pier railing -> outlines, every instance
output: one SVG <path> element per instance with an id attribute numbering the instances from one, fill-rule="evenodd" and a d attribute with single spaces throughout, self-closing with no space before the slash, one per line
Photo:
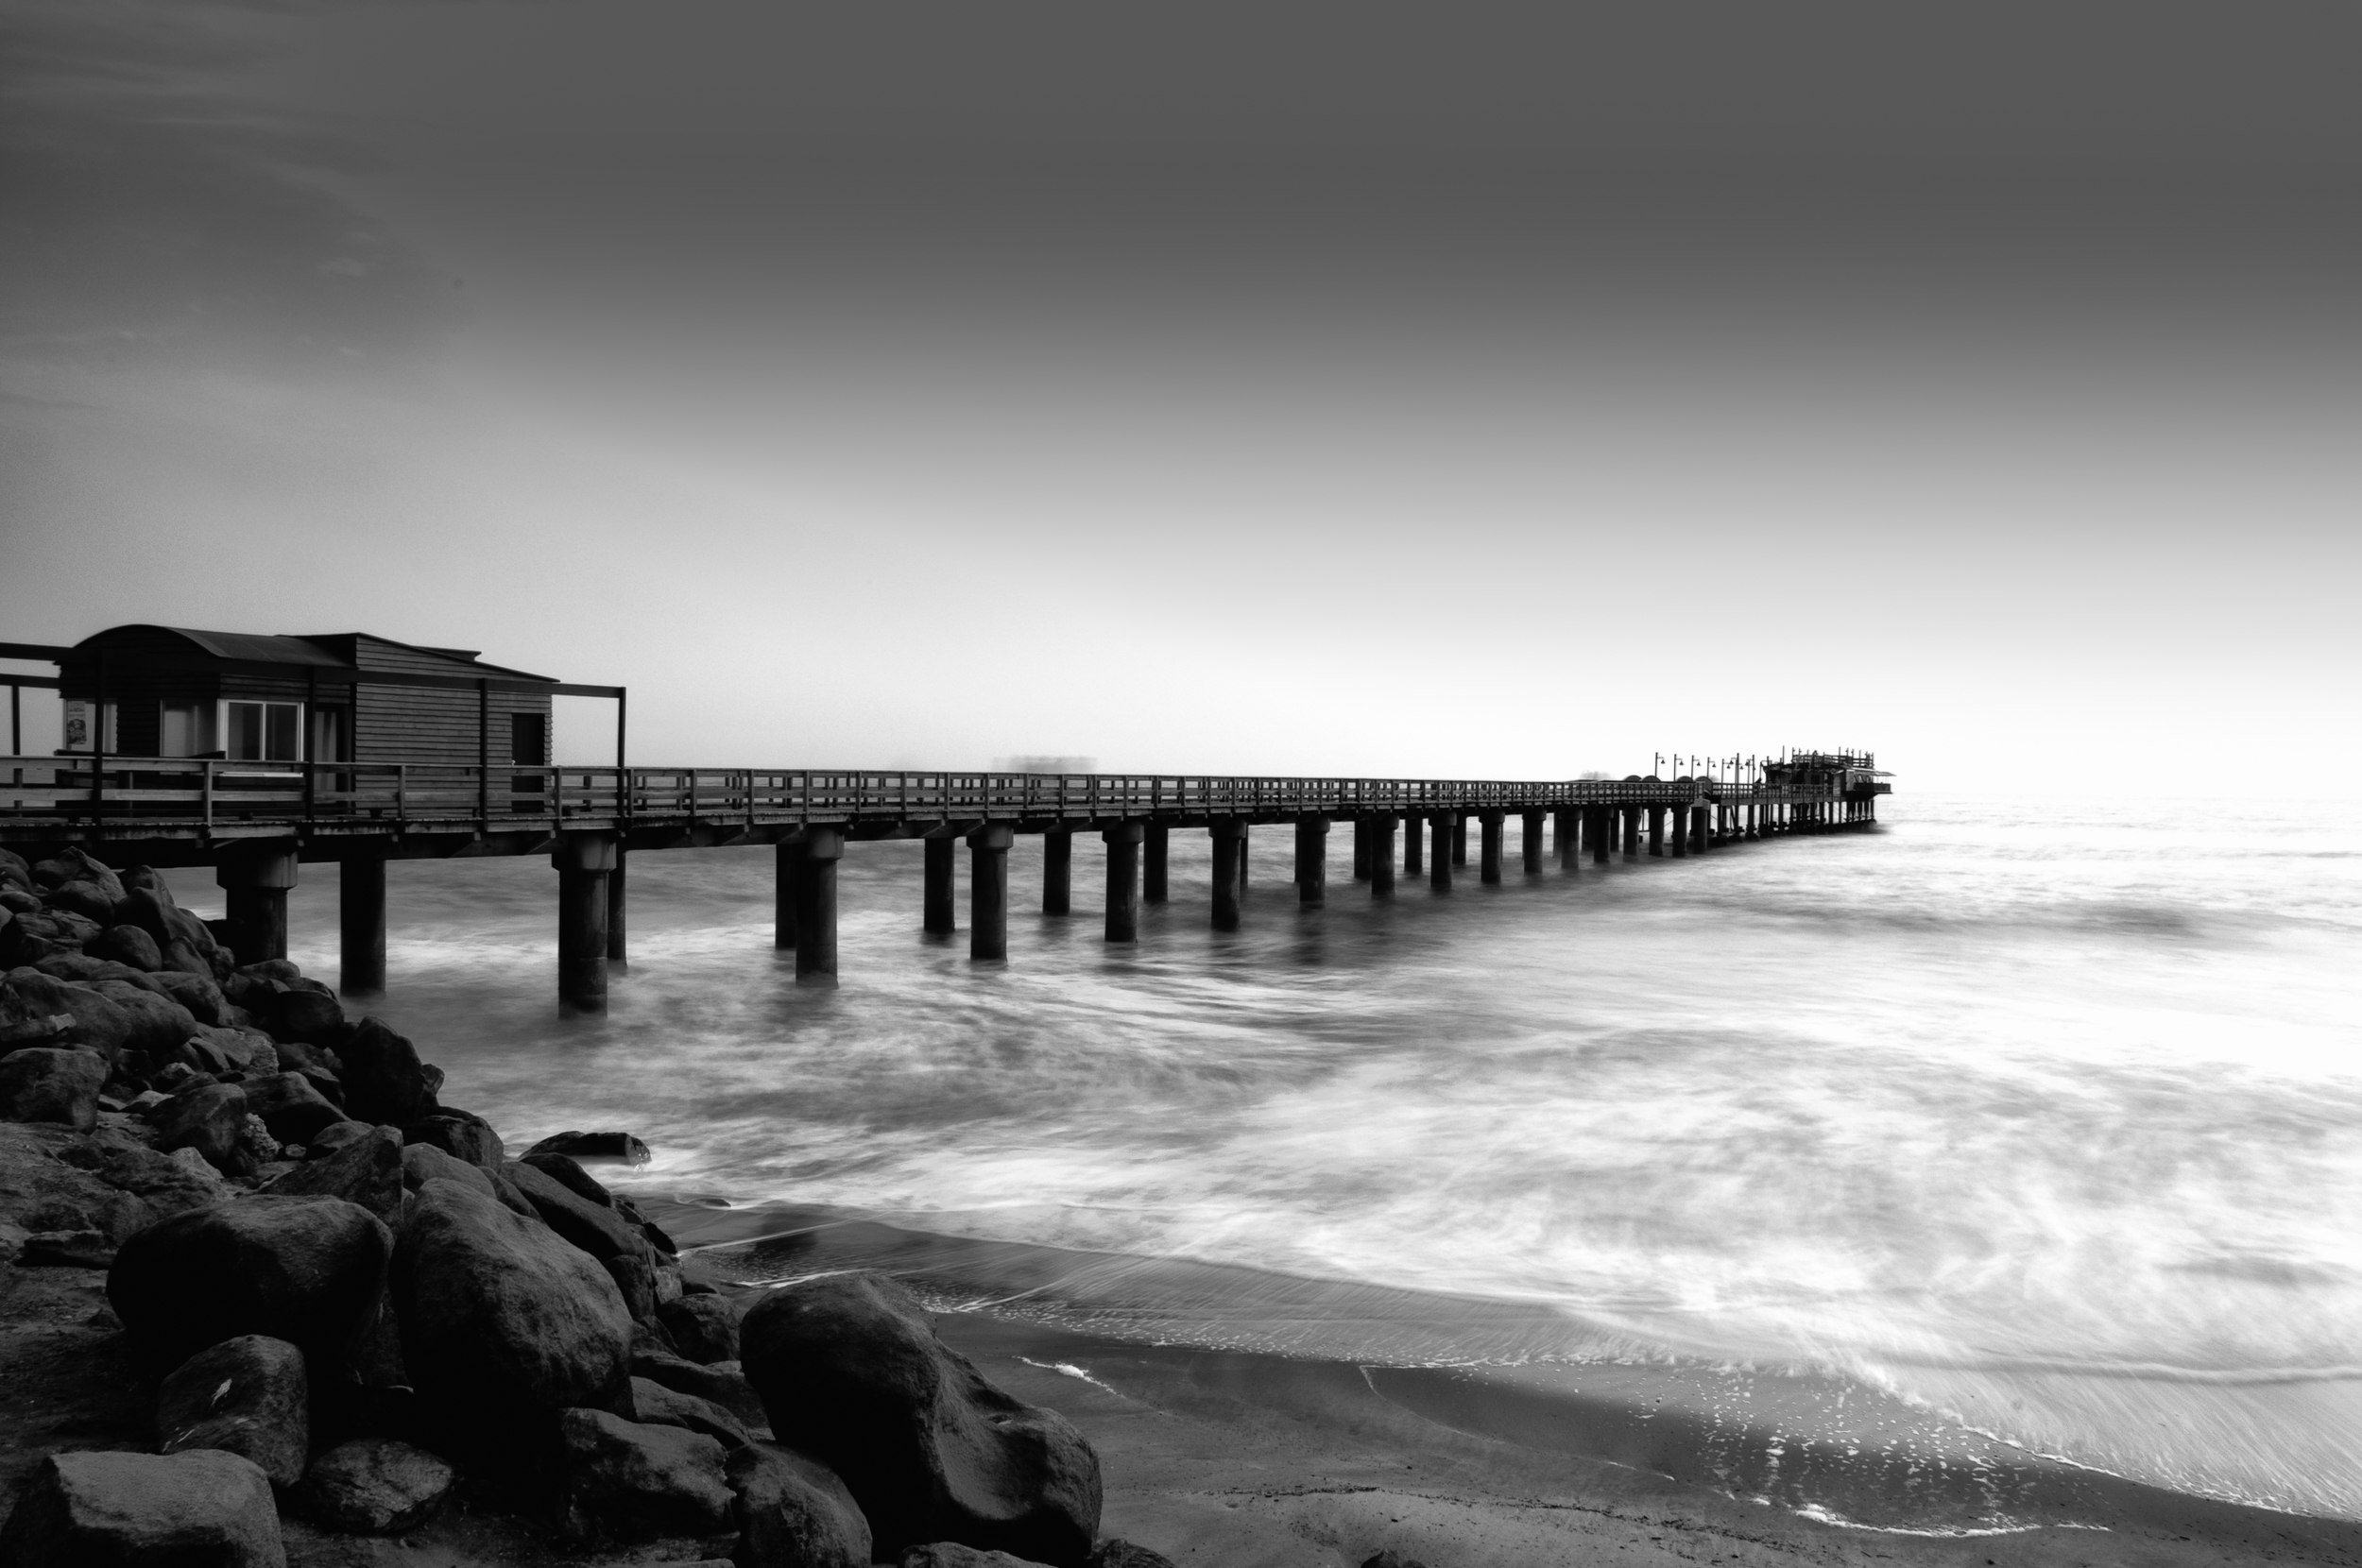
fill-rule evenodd
<path id="1" fill-rule="evenodd" d="M 264 762 L 210 758 L 107 758 L 95 773 L 89 758 L 0 757 L 0 827 L 96 824 L 202 834 L 272 827 L 340 828 L 360 832 L 480 826 L 595 829 L 673 822 L 694 827 L 901 822 L 1095 822 L 1547 810 L 1586 807 L 1772 804 L 1834 798 L 1833 793 L 1706 779 L 1525 781 L 1258 775 L 503 766 L 394 762 Z"/>

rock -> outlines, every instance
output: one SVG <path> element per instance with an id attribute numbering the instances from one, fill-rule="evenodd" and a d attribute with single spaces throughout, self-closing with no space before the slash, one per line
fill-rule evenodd
<path id="1" fill-rule="evenodd" d="M 273 1179 L 260 1190 L 265 1194 L 282 1196 L 321 1195 L 338 1198 L 369 1211 L 390 1229 L 399 1228 L 402 1219 L 405 1169 L 403 1150 L 394 1128 L 370 1128 L 364 1136 L 344 1142 L 327 1157 L 306 1162 Z"/>
<path id="2" fill-rule="evenodd" d="M 307 989 L 290 989 L 277 994 L 262 1016 L 265 1027 L 273 1038 L 334 1048 L 342 1043 L 349 1030 L 341 1008 L 334 997 Z"/>
<path id="3" fill-rule="evenodd" d="M 649 1148 L 636 1136 L 625 1132 L 585 1132 L 568 1131 L 543 1138 L 529 1148 L 523 1157 L 527 1159 L 544 1153 L 566 1155 L 576 1161 L 618 1161 L 637 1166 L 648 1163 L 652 1157 Z"/>
<path id="4" fill-rule="evenodd" d="M 393 1263 L 393 1294 L 412 1382 L 433 1415 L 458 1440 L 482 1450 L 520 1433 L 536 1434 L 570 1406 L 606 1406 L 626 1396 L 631 1321 L 612 1281 L 597 1263 L 541 1226 L 510 1212 L 471 1186 L 450 1180 L 429 1180 L 411 1198 Z"/>
<path id="5" fill-rule="evenodd" d="M 510 1161 L 502 1170 L 552 1229 L 570 1242 L 599 1259 L 644 1259 L 649 1248 L 635 1228 L 615 1210 L 582 1198 L 537 1166 Z"/>
<path id="6" fill-rule="evenodd" d="M 777 1439 L 830 1465 L 858 1498 L 882 1553 L 942 1540 L 1013 1553 L 1064 1568 L 1084 1563 L 1095 1539 L 1103 1499 L 1098 1458 L 1086 1439 L 1056 1412 L 1025 1406 L 988 1382 L 969 1362 L 940 1343 L 924 1311 L 899 1285 L 873 1271 L 823 1276 L 769 1292 L 740 1323 L 745 1374 L 762 1399 Z"/>
<path id="7" fill-rule="evenodd" d="M 561 1185 L 577 1197 L 602 1207 L 614 1208 L 619 1205 L 613 1194 L 588 1173 L 579 1163 L 566 1154 L 543 1153 L 528 1153 L 519 1163 L 530 1165 Z"/>
<path id="8" fill-rule="evenodd" d="M 0 1559 L 14 1568 L 285 1568 L 286 1561 L 269 1481 L 252 1462 L 225 1451 L 205 1449 L 166 1456 L 109 1452 L 53 1453 L 40 1462 L 0 1535 Z"/>
<path id="9" fill-rule="evenodd" d="M 0 888 L 29 890 L 36 886 L 30 864 L 15 852 L 0 847 Z"/>
<path id="10" fill-rule="evenodd" d="M 633 1377 L 630 1384 L 632 1419 L 643 1423 L 676 1425 L 714 1438 L 727 1449 L 736 1449 L 753 1440 L 745 1425 L 722 1407 L 697 1396 L 682 1392 L 642 1377 Z"/>
<path id="11" fill-rule="evenodd" d="M 742 1542 L 737 1559 L 742 1568 L 864 1568 L 871 1559 L 871 1532 L 861 1509 L 840 1478 L 823 1465 L 795 1451 L 771 1444 L 752 1444 L 733 1451 L 726 1463 L 726 1479 L 733 1492 Z"/>
<path id="12" fill-rule="evenodd" d="M 1088 1568 L 1176 1568 L 1175 1564 L 1162 1554 L 1119 1538 L 1108 1537 L 1100 1541 L 1093 1550 Z"/>
<path id="13" fill-rule="evenodd" d="M 191 1012 L 167 997 L 153 978 L 131 971 L 126 978 L 101 978 L 87 988 L 117 1007 L 127 1019 L 118 1048 L 167 1055 L 195 1033 L 197 1024 Z M 87 1032 L 77 1027 L 77 1038 L 87 1039 Z M 82 1013 L 75 1009 L 78 1026 Z"/>
<path id="14" fill-rule="evenodd" d="M 33 882 L 41 888 L 52 890 L 70 881 L 88 880 L 99 886 L 111 902 L 122 899 L 127 890 L 116 872 L 77 846 L 70 846 L 30 867 Z"/>
<path id="15" fill-rule="evenodd" d="M 275 1488 L 292 1488 L 303 1475 L 309 1449 L 309 1388 L 303 1353 L 286 1340 L 250 1334 L 225 1340 L 197 1353 L 163 1379 L 158 1394 L 157 1427 L 161 1453 L 172 1454 L 194 1449 L 216 1449 L 239 1455 L 260 1467 Z"/>
<path id="16" fill-rule="evenodd" d="M 364 1438 L 331 1448 L 315 1460 L 304 1477 L 297 1499 L 306 1514 L 331 1528 L 364 1535 L 400 1535 L 425 1522 L 450 1494 L 456 1478 L 454 1469 L 433 1454 L 390 1438 Z"/>
<path id="17" fill-rule="evenodd" d="M 53 931 L 53 940 L 63 947 L 78 949 L 99 935 L 106 923 L 67 909 L 44 905 L 43 915 Z"/>
<path id="18" fill-rule="evenodd" d="M 363 1017 L 341 1041 L 320 1042 L 335 1047 L 348 1105 L 354 1115 L 370 1120 L 403 1125 L 432 1114 L 436 1110 L 434 1088 L 412 1043 L 374 1017 Z"/>
<path id="19" fill-rule="evenodd" d="M 117 924 L 106 928 L 86 951 L 94 957 L 118 962 L 142 971 L 153 971 L 163 967 L 163 949 L 157 940 L 136 925 Z"/>
<path id="20" fill-rule="evenodd" d="M 593 1408 L 571 1408 L 558 1420 L 569 1533 L 643 1542 L 670 1535 L 706 1536 L 726 1533 L 733 1528 L 734 1495 L 725 1480 L 725 1449 L 715 1440 L 674 1426 L 642 1424 Z"/>
<path id="21" fill-rule="evenodd" d="M 703 1366 L 669 1354 L 635 1348 L 629 1369 L 634 1380 L 646 1380 L 698 1398 L 726 1411 L 748 1429 L 769 1430 L 769 1417 L 761 1399 L 735 1362 Z"/>
<path id="22" fill-rule="evenodd" d="M 49 1231 L 26 1235 L 14 1260 L 19 1267 L 70 1267 L 103 1270 L 111 1267 L 116 1252 L 105 1233 L 92 1228 L 67 1231 Z"/>
<path id="23" fill-rule="evenodd" d="M 166 1218 L 125 1241 L 107 1283 L 108 1297 L 140 1355 L 151 1366 L 171 1366 L 223 1339 L 256 1333 L 288 1340 L 322 1365 L 346 1357 L 370 1321 L 384 1292 L 393 1242 L 386 1226 L 366 1209 L 334 1197 L 259 1196 Z"/>
<path id="24" fill-rule="evenodd" d="M 68 1029 L 72 1042 L 97 1049 L 112 1063 L 120 1054 L 135 1031 L 136 1020 L 124 1009 L 87 986 L 68 982 L 30 967 L 18 967 L 0 980 L 0 1015 L 27 1018 L 67 1015 L 72 1019 Z"/>
<path id="25" fill-rule="evenodd" d="M 738 1360 L 740 1340 L 737 1314 L 729 1302 L 717 1294 L 684 1296 L 659 1309 L 658 1315 L 683 1358 L 706 1364 Z"/>
<path id="26" fill-rule="evenodd" d="M 1391 1550 L 1381 1550 L 1364 1560 L 1360 1568 L 1426 1568 L 1419 1559 L 1403 1558 Z"/>
<path id="27" fill-rule="evenodd" d="M 247 1104 L 241 1086 L 229 1084 L 198 1083 L 176 1093 L 149 1115 L 149 1119 L 157 1133 L 157 1149 L 164 1153 L 184 1148 L 194 1149 L 214 1167 L 233 1174 Z"/>
<path id="28" fill-rule="evenodd" d="M 231 1026 L 213 1026 L 200 1021 L 186 1046 L 200 1056 L 203 1070 L 216 1072 L 232 1070 L 248 1075 L 265 1075 L 293 1069 L 293 1064 L 282 1065 L 278 1049 L 265 1034 Z"/>
<path id="29" fill-rule="evenodd" d="M 300 1073 L 287 1072 L 247 1080 L 241 1085 L 248 1113 L 261 1117 L 274 1138 L 286 1142 L 308 1143 L 314 1135 L 345 1119 L 341 1111 L 320 1095 Z"/>
<path id="30" fill-rule="evenodd" d="M 73 1029 L 74 1020 L 62 1006 L 61 987 L 32 967 L 23 967 L 0 977 L 0 1053 L 22 1046 L 47 1043 Z"/>
<path id="31" fill-rule="evenodd" d="M 226 1031 L 231 1022 L 230 1005 L 209 974 L 186 972 L 167 966 L 159 968 L 150 978 L 171 1000 L 185 1009 L 201 1028 Z"/>
<path id="32" fill-rule="evenodd" d="M 653 1320 L 657 1304 L 655 1269 L 649 1256 L 643 1253 L 605 1258 L 600 1260 L 617 1286 L 629 1312 L 635 1321 L 644 1322 Z"/>
<path id="33" fill-rule="evenodd" d="M 73 880 L 48 890 L 43 898 L 45 908 L 54 912 L 62 912 L 77 915 L 102 929 L 114 924 L 114 901 L 98 883 L 87 880 Z"/>
<path id="34" fill-rule="evenodd" d="M 503 1147 L 497 1133 L 479 1117 L 464 1113 L 439 1112 L 403 1125 L 405 1142 L 427 1144 L 497 1175 L 504 1171 Z"/>
<path id="35" fill-rule="evenodd" d="M 98 1097 L 110 1075 L 107 1060 L 92 1051 L 34 1047 L 14 1050 L 0 1059 L 0 1119 L 14 1121 L 55 1121 L 87 1132 L 96 1125 Z"/>
<path id="36" fill-rule="evenodd" d="M 998 1550 L 983 1550 L 955 1542 L 946 1541 L 913 1546 L 905 1549 L 899 1559 L 898 1568 L 1043 1568 L 1042 1564 Z"/>
<path id="37" fill-rule="evenodd" d="M 336 1122 L 314 1133 L 306 1147 L 311 1158 L 317 1159 L 333 1153 L 353 1142 L 368 1136 L 376 1129 L 370 1123 L 348 1119 Z"/>

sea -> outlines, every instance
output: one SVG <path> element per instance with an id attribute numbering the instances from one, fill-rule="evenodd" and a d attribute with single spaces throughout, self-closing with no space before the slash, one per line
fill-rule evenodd
<path id="1" fill-rule="evenodd" d="M 1504 881 L 1403 879 L 1386 899 L 1351 878 L 1348 833 L 1332 835 L 1326 907 L 1299 906 L 1288 828 L 1258 830 L 1241 930 L 1212 931 L 1205 835 L 1173 834 L 1171 901 L 1145 908 L 1136 946 L 1103 941 L 1098 838 L 1076 837 L 1074 914 L 1040 915 L 1041 840 L 1018 841 L 1007 962 L 973 963 L 959 935 L 922 934 L 917 843 L 856 843 L 840 865 L 841 976 L 802 984 L 772 941 L 773 853 L 762 846 L 640 853 L 629 860 L 629 954 L 603 1019 L 561 1019 L 555 1005 L 555 873 L 538 858 L 397 862 L 389 875 L 389 988 L 368 1002 L 447 1071 L 446 1100 L 487 1116 L 516 1148 L 560 1129 L 628 1129 L 653 1149 L 650 1164 L 605 1174 L 676 1217 L 693 1244 L 824 1233 L 899 1237 L 942 1304 L 1032 1316 L 1114 1340 L 1327 1358 L 1382 1372 L 1431 1368 L 1686 1418 L 1708 1483 L 1819 1519 L 1952 1531 L 2019 1528 L 2026 1494 L 1991 1478 L 2048 1468 L 2295 1512 L 2362 1520 L 2362 825 L 2339 803 L 1896 796 L 1874 829 L 1523 873 L 1513 818 Z M 335 868 L 306 865 L 291 904 L 291 957 L 334 980 Z M 1807 1450 L 1911 1478 L 1967 1477 L 1932 1514 L 1890 1508 L 1894 1489 L 1794 1460 Z M 183 902 L 214 913 L 220 895 L 200 870 L 172 874 Z"/>

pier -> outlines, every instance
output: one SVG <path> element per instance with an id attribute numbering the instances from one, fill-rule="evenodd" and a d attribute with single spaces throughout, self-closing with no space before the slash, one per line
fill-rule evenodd
<path id="1" fill-rule="evenodd" d="M 0 844 L 35 861 L 72 844 L 112 865 L 212 866 L 226 900 L 220 936 L 242 964 L 286 956 L 286 897 L 307 861 L 340 865 L 341 988 L 356 996 L 384 989 L 388 862 L 403 860 L 547 855 L 556 874 L 557 983 L 561 1005 L 579 1012 L 604 1009 L 608 964 L 626 958 L 627 871 L 634 855 L 681 848 L 771 844 L 777 863 L 776 945 L 793 951 L 799 979 L 837 975 L 837 864 L 854 844 L 900 838 L 926 842 L 919 929 L 953 933 L 955 860 L 964 845 L 970 864 L 967 932 L 973 960 L 1008 958 L 1009 850 L 1018 834 L 1044 837 L 1042 912 L 1071 916 L 1076 835 L 1102 841 L 1105 941 L 1138 942 L 1140 905 L 1167 901 L 1170 836 L 1203 831 L 1211 839 L 1213 929 L 1241 927 L 1256 828 L 1290 829 L 1292 904 L 1313 910 L 1326 903 L 1331 830 L 1351 833 L 1351 878 L 1380 899 L 1423 872 L 1437 892 L 1466 876 L 1472 837 L 1481 885 L 1504 881 L 1506 824 L 1517 818 L 1522 877 L 1624 859 L 1684 858 L 1736 843 L 1871 827 L 1887 784 L 1868 752 L 1799 752 L 1759 764 L 1737 758 L 1679 776 L 1538 781 L 1095 773 L 1053 774 L 624 766 L 623 688 L 580 687 L 469 663 L 474 655 L 360 639 L 358 643 L 173 633 L 213 641 L 198 655 L 150 648 L 139 676 L 115 675 L 118 695 L 136 690 L 168 738 L 176 706 L 156 672 L 287 683 L 290 657 L 302 672 L 289 754 L 273 758 L 258 727 L 248 756 L 119 756 L 110 746 L 129 722 L 106 692 L 107 668 L 92 650 L 0 643 L 0 656 L 55 658 L 64 679 L 0 675 L 11 688 L 11 755 L 0 758 Z M 548 761 L 547 700 L 553 692 L 616 699 L 618 764 L 557 766 Z M 55 756 L 23 756 L 15 687 L 94 690 L 83 745 Z M 411 700 L 392 748 L 354 743 L 374 689 Z M 260 645 L 299 642 L 330 651 L 317 661 Z M 401 667 L 364 668 L 385 649 L 402 650 Z M 494 762 L 495 727 L 510 760 Z"/>

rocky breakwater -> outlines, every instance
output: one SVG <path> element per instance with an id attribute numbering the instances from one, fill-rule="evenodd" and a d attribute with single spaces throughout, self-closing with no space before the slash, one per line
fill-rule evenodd
<path id="1" fill-rule="evenodd" d="M 474 1517 L 510 1516 L 592 1551 L 730 1556 L 744 1568 L 852 1568 L 875 1560 L 1155 1568 L 1160 1557 L 1098 1534 L 1102 1487 L 1096 1454 L 1062 1417 L 1015 1401 L 941 1343 L 918 1304 L 881 1275 L 832 1275 L 751 1294 L 697 1275 L 665 1234 L 575 1159 L 646 1158 L 625 1133 L 562 1133 L 512 1157 L 488 1121 L 446 1102 L 444 1076 L 380 1019 L 348 1017 L 334 992 L 283 961 L 240 966 L 148 869 L 118 872 L 77 851 L 33 866 L 0 854 L 0 1362 L 16 1367 L 18 1409 L 0 1433 L 12 1505 L 0 1532 L 0 1560 L 31 1568 L 84 1562 L 275 1564 L 333 1535 L 413 1535 L 460 1495 Z"/>

